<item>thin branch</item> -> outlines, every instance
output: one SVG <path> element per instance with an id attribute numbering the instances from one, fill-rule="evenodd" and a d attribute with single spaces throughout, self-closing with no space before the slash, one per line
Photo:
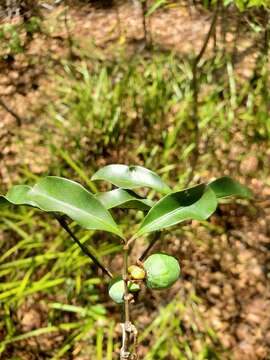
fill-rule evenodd
<path id="1" fill-rule="evenodd" d="M 140 9 L 142 19 L 143 37 L 144 46 L 148 47 L 147 48 L 152 46 L 152 39 L 150 29 L 148 32 L 147 25 L 147 21 L 146 16 L 147 18 L 148 7 L 147 0 L 133 0 L 134 5 L 139 9 Z M 148 22 L 149 23 L 150 19 Z"/>
<path id="2" fill-rule="evenodd" d="M 12 109 L 6 104 L 4 100 L 0 98 L 0 106 L 1 106 L 9 113 L 15 118 L 18 126 L 21 126 L 23 122 L 22 118 Z"/>
<path id="3" fill-rule="evenodd" d="M 84 244 L 82 244 L 71 230 L 65 220 L 60 216 L 55 214 L 55 217 L 63 229 L 69 234 L 76 244 L 80 247 L 84 254 L 90 258 L 98 267 L 102 269 L 102 271 L 106 274 L 111 278 L 113 278 L 113 276 L 111 272 L 94 256 Z"/>
<path id="4" fill-rule="evenodd" d="M 241 21 L 242 15 L 239 15 L 238 13 L 236 27 L 235 31 L 233 47 L 232 54 L 232 63 L 234 64 L 237 58 L 238 52 L 238 47 L 240 34 L 241 26 Z"/>
<path id="5" fill-rule="evenodd" d="M 270 36 L 269 17 L 269 13 L 266 9 L 264 15 L 264 27 L 263 44 L 263 51 L 262 51 L 264 56 L 266 60 L 267 63 L 268 61 L 269 44 Z"/>
<path id="6" fill-rule="evenodd" d="M 222 53 L 224 56 L 226 55 L 227 41 L 228 20 L 227 7 L 225 7 L 223 2 L 222 1 L 221 8 L 221 30 L 222 48 Z"/>
<path id="7" fill-rule="evenodd" d="M 219 10 L 221 4 L 221 0 L 218 0 L 215 11 L 213 15 L 211 24 L 208 32 L 205 39 L 202 47 L 199 53 L 195 59 L 194 63 L 195 63 L 197 66 L 199 62 L 204 54 L 206 50 L 210 39 L 212 34 L 215 29 L 216 24 L 218 16 Z"/>
<path id="8" fill-rule="evenodd" d="M 147 4 L 147 0 L 143 0 L 145 1 L 141 1 L 142 11 L 142 22 L 144 33 L 144 39 L 146 45 L 147 43 L 148 37 L 147 26 L 146 19 L 147 9 L 148 11 Z"/>
<path id="9" fill-rule="evenodd" d="M 68 21 L 68 9 L 69 9 L 67 0 L 65 0 L 64 3 L 65 7 L 64 18 L 64 22 L 67 38 L 68 48 L 69 52 L 69 56 L 71 60 L 77 58 L 76 54 L 74 53 L 73 46 L 74 44 Z"/>
<path id="10" fill-rule="evenodd" d="M 187 180 L 186 185 L 188 185 L 192 179 L 194 174 L 195 168 L 196 167 L 199 155 L 198 147 L 199 143 L 199 135 L 198 112 L 198 67 L 199 63 L 203 56 L 206 50 L 209 43 L 211 37 L 215 29 L 219 12 L 219 9 L 221 4 L 221 0 L 218 0 L 215 11 L 212 18 L 211 24 L 200 51 L 193 61 L 192 70 L 192 85 L 191 83 L 192 91 L 192 99 L 191 120 L 194 125 L 195 136 L 194 140 L 195 146 L 193 153 L 193 157 L 191 160 L 191 171 Z"/>

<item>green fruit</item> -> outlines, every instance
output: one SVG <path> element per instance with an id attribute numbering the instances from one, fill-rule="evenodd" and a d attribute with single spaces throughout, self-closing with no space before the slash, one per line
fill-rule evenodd
<path id="1" fill-rule="evenodd" d="M 109 285 L 109 295 L 113 301 L 114 299 L 114 301 L 119 304 L 124 302 L 124 296 L 125 290 L 124 281 L 123 281 L 121 276 L 118 276 L 111 281 Z M 140 286 L 139 285 L 135 283 L 129 282 L 128 284 L 128 288 L 129 292 L 136 292 L 140 290 Z"/>
<path id="2" fill-rule="evenodd" d="M 142 280 L 144 279 L 146 274 L 145 273 L 144 269 L 143 269 L 140 267 L 136 265 L 131 265 L 128 269 L 128 271 L 132 278 L 136 280 Z"/>
<path id="3" fill-rule="evenodd" d="M 160 253 L 150 255 L 144 263 L 144 267 L 146 271 L 146 284 L 148 288 L 153 289 L 165 289 L 170 287 L 179 279 L 180 275 L 180 267 L 177 259 L 172 256 L 166 254 Z"/>

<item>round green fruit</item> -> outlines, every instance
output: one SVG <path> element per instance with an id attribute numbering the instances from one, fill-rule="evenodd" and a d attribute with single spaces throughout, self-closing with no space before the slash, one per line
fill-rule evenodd
<path id="1" fill-rule="evenodd" d="M 144 279 L 146 274 L 145 273 L 144 269 L 143 269 L 140 267 L 136 265 L 131 265 L 130 267 L 129 265 L 128 271 L 130 275 L 133 278 L 131 279 L 138 280 L 142 280 Z"/>
<path id="2" fill-rule="evenodd" d="M 148 257 L 144 263 L 144 267 L 146 272 L 146 284 L 148 288 L 157 290 L 169 288 L 179 279 L 180 275 L 180 266 L 178 260 L 172 256 L 162 253 L 157 253 Z"/>
<path id="3" fill-rule="evenodd" d="M 109 295 L 113 301 L 114 300 L 116 303 L 120 304 L 124 302 L 124 296 L 125 290 L 124 281 L 123 281 L 121 276 L 120 276 L 113 279 L 112 280 L 109 285 Z M 129 292 L 136 292 L 140 290 L 140 286 L 138 284 L 131 282 L 128 283 L 128 288 Z"/>

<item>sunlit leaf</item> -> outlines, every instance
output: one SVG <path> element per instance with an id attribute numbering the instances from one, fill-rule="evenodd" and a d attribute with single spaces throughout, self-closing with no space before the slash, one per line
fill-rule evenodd
<path id="1" fill-rule="evenodd" d="M 155 231 L 175 225 L 183 221 L 192 219 L 199 220 L 205 220 L 216 210 L 217 204 L 217 199 L 214 192 L 203 184 L 201 184 L 194 187 L 173 193 L 163 197 L 160 201 L 155 204 L 146 216 L 141 226 L 135 236 L 137 237 L 150 232 Z"/>
<path id="2" fill-rule="evenodd" d="M 171 191 L 170 187 L 155 173 L 143 167 L 139 166 L 130 166 L 124 165 L 114 164 L 112 165 L 108 165 L 104 167 L 99 170 L 92 176 L 92 180 L 104 180 L 109 182 L 121 188 L 128 189 L 132 189 L 142 187 L 149 187 L 155 190 L 164 194 L 170 193 Z"/>
<path id="3" fill-rule="evenodd" d="M 5 206 L 11 204 L 9 203 L 16 205 L 26 205 L 35 206 L 36 208 L 37 204 L 34 201 L 29 198 L 28 194 L 31 189 L 31 187 L 26 185 L 17 185 L 13 187 L 12 187 L 5 196 L 0 196 L 0 206 Z"/>
<path id="4" fill-rule="evenodd" d="M 109 231 L 123 238 L 123 236 L 120 230 L 117 226 L 108 210 L 89 192 L 79 184 L 70 180 L 58 177 L 49 176 L 40 180 L 40 181 L 31 188 L 26 186 L 16 186 L 10 190 L 6 196 L 2 198 L 2 203 L 6 203 L 8 201 L 13 204 L 22 205 L 31 205 L 47 212 L 59 212 L 64 214 L 75 220 L 78 224 L 87 229 Z"/>

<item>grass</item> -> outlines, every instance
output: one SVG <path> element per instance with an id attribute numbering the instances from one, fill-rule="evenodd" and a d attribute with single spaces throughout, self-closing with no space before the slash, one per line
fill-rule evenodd
<path id="1" fill-rule="evenodd" d="M 122 158 L 127 160 L 131 163 L 140 159 L 145 165 L 157 169 L 165 178 L 172 174 L 180 173 L 179 186 L 183 184 L 188 175 L 187 164 L 189 156 L 195 144 L 191 142 L 193 129 L 189 121 L 189 115 L 190 103 L 192 99 L 190 86 L 191 70 L 188 62 L 180 62 L 172 55 L 155 54 L 151 59 L 137 57 L 131 61 L 125 60 L 105 65 L 98 61 L 92 62 L 90 70 L 85 63 L 77 68 L 76 74 L 72 73 L 65 74 L 58 78 L 60 96 L 50 115 L 54 119 L 53 126 L 53 133 L 58 131 L 65 136 L 66 141 L 59 146 L 53 143 L 63 160 L 78 173 L 71 158 L 67 153 L 71 153 L 81 163 L 89 162 L 89 168 L 94 168 L 98 165 L 91 161 L 90 155 L 108 153 L 108 157 L 116 157 L 121 160 L 121 154 L 112 155 L 119 149 L 128 149 L 127 153 L 123 150 Z M 90 174 L 83 175 L 80 167 L 80 178 L 84 181 Z M 182 163 L 181 167 L 174 165 L 178 160 Z M 207 126 L 207 121 L 212 121 L 210 116 L 203 126 Z M 68 149 L 63 156 L 63 147 Z"/>
<path id="2" fill-rule="evenodd" d="M 97 190 L 96 185 L 89 180 L 91 175 L 100 164 L 118 162 L 142 164 L 157 171 L 165 179 L 174 179 L 173 187 L 180 188 L 184 186 L 190 173 L 189 161 L 195 147 L 194 138 L 194 128 L 190 118 L 192 98 L 190 60 L 177 58 L 174 54 L 152 53 L 142 54 L 129 59 L 121 56 L 111 61 L 83 57 L 81 62 L 73 64 L 66 62 L 57 77 L 51 76 L 56 85 L 55 101 L 47 107 L 48 126 L 44 139 L 51 154 L 51 163 L 47 173 L 64 176 L 78 180 L 93 192 Z M 12 209 L 1 212 L 0 225 L 1 234 L 0 241 L 0 296 L 1 332 L 0 353 L 12 357 L 14 348 L 28 339 L 51 334 L 63 334 L 63 341 L 54 348 L 47 351 L 51 359 L 65 359 L 71 352 L 86 353 L 89 358 L 112 360 L 117 358 L 116 351 L 119 347 L 119 335 L 115 330 L 117 308 L 112 308 L 108 301 L 106 291 L 107 281 L 101 278 L 90 262 L 61 230 L 51 218 L 41 215 L 36 210 L 22 209 L 15 213 Z M 250 142 L 268 141 L 270 132 L 267 105 L 269 98 L 266 88 L 268 80 L 265 63 L 258 69 L 252 81 L 242 83 L 229 58 L 219 55 L 201 63 L 199 109 L 200 155 L 195 174 L 195 181 L 213 176 L 221 170 L 224 174 L 224 164 L 219 156 L 213 155 L 223 143 L 228 145 L 237 131 L 245 133 Z M 144 360 L 173 359 L 194 360 L 225 359 L 229 356 L 219 343 L 217 337 L 207 324 L 199 326 L 195 323 L 202 320 L 197 306 L 200 301 L 193 293 L 184 301 L 179 295 L 163 306 L 158 307 L 155 318 L 152 323 L 141 330 L 140 339 L 144 347 L 149 348 Z M 93 248 L 101 258 L 112 260 L 121 246 L 113 239 L 89 232 L 83 232 L 73 223 L 72 228 L 76 231 L 82 242 Z M 43 322 L 43 327 L 24 332 L 20 329 L 17 311 L 24 306 L 29 308 L 42 303 L 46 310 L 47 320 Z M 26 170 L 21 174 L 22 182 L 32 183 L 36 176 Z M 132 212 L 121 225 L 130 229 L 137 220 Z M 188 325 L 184 320 L 189 313 Z M 205 223 L 205 229 L 210 232 L 209 226 Z M 194 342 L 200 345 L 194 349 Z"/>
<path id="3" fill-rule="evenodd" d="M 218 340 L 214 332 L 204 324 L 204 329 L 205 333 L 199 331 L 199 327 L 196 322 L 201 320 L 197 307 L 199 299 L 195 296 L 191 295 L 184 305 L 180 296 L 176 296 L 167 306 L 160 308 L 159 314 L 154 320 L 151 325 L 144 330 L 139 339 L 142 343 L 151 333 L 155 340 L 144 359 L 147 360 L 168 358 L 185 360 L 187 359 L 202 360 L 206 359 L 217 360 L 223 358 L 218 353 L 214 347 L 218 345 Z M 186 325 L 183 319 L 188 315 L 188 309 L 192 309 L 193 313 L 193 318 L 191 328 L 190 330 L 194 333 L 194 341 L 200 342 L 200 351 L 195 354 L 192 344 L 186 335 L 187 330 Z"/>
<path id="4" fill-rule="evenodd" d="M 176 186 L 183 187 L 190 173 L 189 161 L 195 147 L 194 136 L 194 126 L 191 120 L 191 105 L 193 100 L 191 85 L 192 75 L 190 61 L 178 58 L 174 55 L 153 52 L 150 57 L 146 54 L 127 59 L 122 56 L 113 61 L 102 61 L 98 58 L 84 61 L 71 72 L 62 73 L 57 79 L 59 95 L 49 112 L 51 123 L 50 144 L 67 166 L 94 192 L 93 185 L 89 183 L 89 176 L 99 165 L 96 159 L 105 157 L 108 162 L 118 162 L 141 163 L 156 170 L 166 179 L 173 178 Z M 219 56 L 202 61 L 200 74 L 199 119 L 199 129 L 202 146 L 201 153 L 205 150 L 200 159 L 197 170 L 201 175 L 208 166 L 215 168 L 220 166 L 219 159 L 207 158 L 210 152 L 214 152 L 220 138 L 228 144 L 237 130 L 243 132 L 252 140 L 267 140 L 269 136 L 269 115 L 267 109 L 269 97 L 266 92 L 268 78 L 265 64 L 258 69 L 254 69 L 256 76 L 254 82 L 243 82 L 235 70 L 229 57 Z"/>
<path id="5" fill-rule="evenodd" d="M 89 260 L 82 255 L 77 247 L 58 229 L 58 234 L 53 230 L 55 226 L 52 221 L 40 218 L 36 211 L 29 211 L 25 209 L 14 218 L 13 212 L 5 211 L 1 224 L 1 231 L 13 234 L 9 238 L 14 245 L 6 245 L 7 250 L 2 252 L 0 262 L 0 272 L 2 279 L 10 279 L 0 283 L 0 302 L 2 306 L 2 311 L 7 315 L 15 312 L 30 297 L 34 299 L 41 299 L 49 295 L 55 297 L 61 293 L 62 300 L 68 304 L 48 301 L 45 302 L 48 307 L 48 315 L 52 324 L 56 318 L 57 325 L 52 325 L 20 335 L 16 335 L 16 327 L 12 320 L 11 316 L 4 316 L 1 325 L 7 332 L 5 338 L 0 344 L 0 349 L 2 353 L 8 345 L 31 337 L 54 332 L 65 331 L 74 331 L 73 336 L 65 347 L 60 349 L 54 357 L 56 359 L 61 356 L 80 338 L 93 327 L 96 321 L 104 320 L 106 312 L 104 306 L 98 304 L 99 298 L 97 287 L 102 281 L 93 271 L 89 265 Z M 102 257 L 119 251 L 119 244 L 104 242 L 98 249 L 99 256 Z M 72 322 L 63 323 L 59 322 L 57 313 L 64 312 L 76 315 Z M 83 243 L 87 241 L 91 247 L 92 232 L 80 236 Z M 70 301 L 77 297 L 84 307 L 69 305 Z M 50 237 L 50 241 L 46 241 L 46 237 Z M 1 244 L 3 249 L 6 244 Z"/>

